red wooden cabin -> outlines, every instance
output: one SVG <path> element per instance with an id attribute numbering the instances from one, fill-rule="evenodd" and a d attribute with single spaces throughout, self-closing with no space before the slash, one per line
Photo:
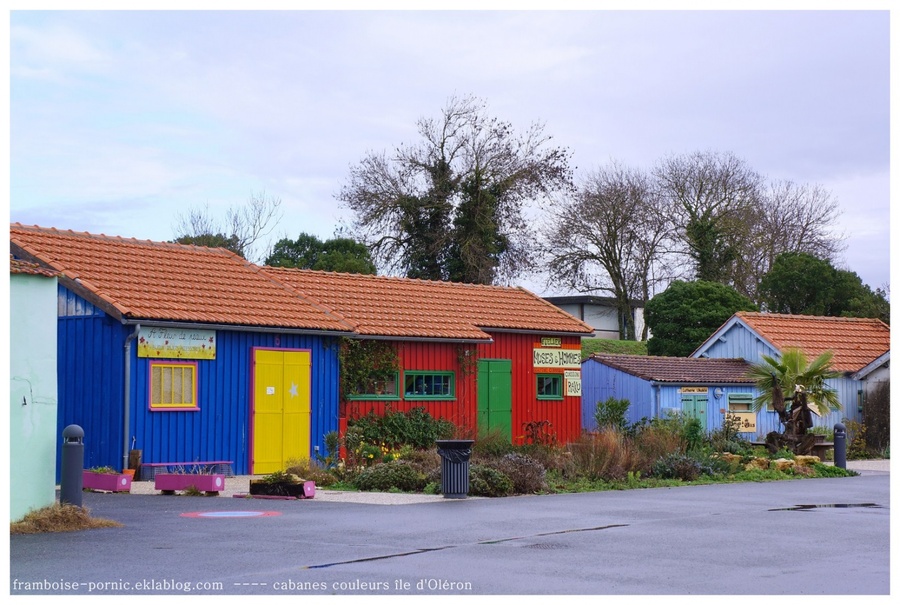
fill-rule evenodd
<path id="1" fill-rule="evenodd" d="M 593 332 L 591 327 L 522 288 L 513 288 L 265 267 L 262 271 L 295 289 L 302 297 L 336 313 L 354 327 L 355 338 L 390 343 L 400 364 L 398 369 L 341 394 L 340 425 L 345 428 L 347 419 L 390 409 L 404 411 L 423 406 L 431 415 L 477 431 L 499 431 L 518 444 L 525 441 L 529 424 L 549 430 L 560 443 L 576 439 L 581 431 L 580 338 Z"/>

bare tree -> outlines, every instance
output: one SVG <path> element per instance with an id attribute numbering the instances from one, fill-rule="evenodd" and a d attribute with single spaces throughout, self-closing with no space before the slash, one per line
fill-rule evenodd
<path id="1" fill-rule="evenodd" d="M 216 219 L 211 213 L 208 204 L 201 208 L 192 208 L 185 214 L 178 215 L 174 229 L 176 243 L 187 243 L 215 247 L 225 247 L 253 262 L 261 262 L 266 255 L 266 251 L 256 249 L 260 240 L 271 233 L 283 217 L 280 198 L 269 196 L 263 191 L 257 194 L 252 194 L 245 204 L 227 208 L 224 219 Z"/>
<path id="2" fill-rule="evenodd" d="M 632 340 L 637 336 L 631 314 L 633 301 L 647 301 L 657 280 L 668 278 L 668 269 L 662 260 L 671 234 L 670 224 L 661 211 L 659 198 L 646 175 L 613 162 L 610 166 L 596 170 L 586 177 L 575 196 L 555 207 L 544 231 L 544 251 L 548 259 L 548 268 L 555 282 L 561 282 L 580 292 L 606 291 L 614 298 L 620 323 L 620 338 Z"/>
<path id="3" fill-rule="evenodd" d="M 843 236 L 833 231 L 833 227 L 840 215 L 839 203 L 828 191 L 817 185 L 800 185 L 788 180 L 770 182 L 760 198 L 760 205 L 752 223 L 746 229 L 751 235 L 736 265 L 735 288 L 758 303 L 757 287 L 761 279 L 772 267 L 776 257 L 785 252 L 804 252 L 823 260 L 834 261 L 843 249 Z"/>
<path id="4" fill-rule="evenodd" d="M 568 150 L 549 146 L 550 137 L 544 134 L 542 124 L 534 124 L 519 137 L 510 124 L 487 115 L 485 104 L 474 97 L 451 98 L 438 119 L 422 118 L 417 124 L 422 141 L 416 145 L 398 147 L 392 155 L 371 152 L 350 170 L 349 180 L 337 198 L 356 215 L 352 227 L 355 238 L 368 244 L 378 265 L 385 270 L 417 278 L 487 283 L 519 273 L 531 263 L 530 227 L 522 215 L 525 204 L 548 199 L 555 193 L 571 186 Z"/>
<path id="5" fill-rule="evenodd" d="M 696 279 L 733 285 L 734 267 L 748 238 L 747 225 L 753 222 L 759 203 L 762 178 L 743 161 L 730 153 L 696 152 L 665 158 L 655 167 L 654 174 L 660 194 L 668 201 L 674 228 L 682 243 L 684 253 L 692 260 Z"/>

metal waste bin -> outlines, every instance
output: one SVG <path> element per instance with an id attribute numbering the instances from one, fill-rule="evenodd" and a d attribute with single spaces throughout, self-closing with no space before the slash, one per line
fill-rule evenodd
<path id="1" fill-rule="evenodd" d="M 441 489 L 445 498 L 462 499 L 467 497 L 469 489 L 469 462 L 473 440 L 437 440 L 438 452 L 442 459 L 441 470 Z"/>

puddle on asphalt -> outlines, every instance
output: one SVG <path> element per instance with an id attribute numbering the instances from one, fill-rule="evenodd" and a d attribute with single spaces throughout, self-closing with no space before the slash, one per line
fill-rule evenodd
<path id="1" fill-rule="evenodd" d="M 792 507 L 784 508 L 769 509 L 769 512 L 776 511 L 805 511 L 823 508 L 883 508 L 882 506 L 874 503 L 861 503 L 857 504 L 843 503 L 838 503 L 834 504 L 814 504 L 796 505 Z"/>

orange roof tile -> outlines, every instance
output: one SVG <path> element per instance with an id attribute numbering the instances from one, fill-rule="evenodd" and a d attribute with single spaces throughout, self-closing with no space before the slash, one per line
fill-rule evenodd
<path id="1" fill-rule="evenodd" d="M 263 267 L 264 272 L 328 307 L 336 310 L 355 324 L 358 334 L 411 338 L 486 339 L 490 336 L 483 330 L 516 330 L 538 332 L 589 334 L 594 331 L 591 327 L 524 289 L 517 288 L 419 280 L 403 278 L 313 271 L 307 270 Z"/>
<path id="2" fill-rule="evenodd" d="M 227 250 L 148 241 L 12 224 L 10 231 L 11 246 L 46 263 L 117 311 L 125 318 L 134 319 L 351 332 L 353 328 L 340 315 L 304 299 L 291 289 L 267 276 L 259 268 Z"/>
<path id="3" fill-rule="evenodd" d="M 47 277 L 57 277 L 59 273 L 51 269 L 45 268 L 38 264 L 14 258 L 10 254 L 10 274 L 18 274 L 33 275 Z"/>
<path id="4" fill-rule="evenodd" d="M 801 348 L 811 360 L 829 349 L 834 352 L 833 365 L 834 369 L 845 372 L 857 371 L 890 350 L 890 327 L 878 319 L 811 316 L 745 312 L 738 312 L 735 316 L 781 351 L 788 348 Z"/>

